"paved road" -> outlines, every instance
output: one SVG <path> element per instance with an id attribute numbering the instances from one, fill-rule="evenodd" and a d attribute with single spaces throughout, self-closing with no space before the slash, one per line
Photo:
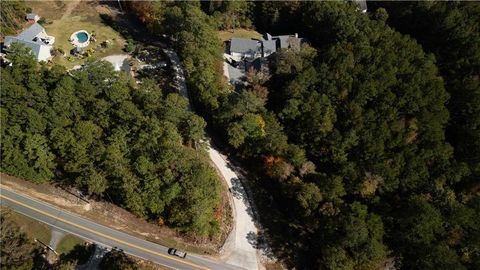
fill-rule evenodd
<path id="1" fill-rule="evenodd" d="M 0 205 L 9 207 L 15 211 L 47 224 L 54 227 L 107 247 L 117 247 L 124 250 L 128 254 L 151 261 L 175 269 L 197 270 L 200 269 L 222 269 L 226 270 L 243 269 L 238 267 L 188 254 L 185 260 L 167 254 L 168 248 L 127 234 L 107 227 L 52 206 L 48 204 L 17 193 L 5 188 L 0 185 Z"/>

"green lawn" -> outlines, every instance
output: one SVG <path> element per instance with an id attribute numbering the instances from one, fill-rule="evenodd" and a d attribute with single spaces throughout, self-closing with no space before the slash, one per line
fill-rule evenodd
<path id="1" fill-rule="evenodd" d="M 57 246 L 56 251 L 60 254 L 67 254 L 71 251 L 73 250 L 76 245 L 81 245 L 82 247 L 85 243 L 86 242 L 82 239 L 70 234 L 66 234 L 62 239 Z"/>
<path id="2" fill-rule="evenodd" d="M 100 58 L 114 54 L 120 54 L 125 45 L 125 39 L 116 31 L 102 22 L 99 14 L 108 13 L 108 9 L 100 6 L 95 2 L 81 1 L 77 3 L 68 1 L 54 1 L 56 2 L 43 1 L 29 3 L 34 12 L 38 12 L 40 16 L 44 17 L 47 22 L 44 26 L 48 35 L 55 37 L 54 48 L 61 48 L 68 56 L 71 49 L 75 48 L 69 42 L 70 35 L 79 30 L 85 30 L 92 35 L 93 31 L 96 35 L 97 43 L 90 42 L 90 45 L 83 50 L 85 51 L 91 48 L 99 49 L 91 57 Z M 78 65 L 86 61 L 86 59 L 75 59 L 72 63 L 68 59 L 62 56 L 57 56 L 53 58 L 53 62 L 66 66 L 68 68 Z M 111 41 L 109 47 L 105 49 L 98 48 L 101 43 L 107 40 Z M 70 15 L 65 15 L 65 11 L 70 7 L 71 9 Z M 62 14 L 62 16 L 57 15 Z"/>
<path id="3" fill-rule="evenodd" d="M 51 236 L 51 231 L 49 226 L 45 224 L 23 215 L 17 213 L 12 211 L 11 210 L 9 214 L 11 220 L 17 224 L 23 232 L 27 234 L 30 238 L 39 240 L 46 244 L 48 244 L 50 240 Z"/>
<path id="4" fill-rule="evenodd" d="M 218 37 L 223 41 L 229 40 L 233 37 L 238 38 L 246 38 L 250 39 L 251 38 L 259 39 L 263 36 L 261 34 L 254 30 L 242 29 L 237 29 L 232 32 L 230 31 L 218 31 Z"/>

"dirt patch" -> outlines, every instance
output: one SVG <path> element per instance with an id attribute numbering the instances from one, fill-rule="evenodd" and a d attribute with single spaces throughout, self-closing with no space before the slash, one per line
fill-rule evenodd
<path id="1" fill-rule="evenodd" d="M 152 262 L 144 260 L 139 259 L 134 257 L 130 257 L 135 260 L 139 266 L 139 269 L 148 270 L 169 270 L 172 268 L 168 268 L 164 266 L 161 266 Z"/>
<path id="2" fill-rule="evenodd" d="M 65 7 L 68 2 L 66 1 L 49 1 L 47 6 L 45 3 L 41 3 L 45 1 L 26 1 L 27 6 L 31 7 L 33 12 L 38 14 L 39 16 L 44 18 L 48 20 L 46 21 L 56 20 L 61 18 L 63 13 L 62 11 Z"/>
<path id="3" fill-rule="evenodd" d="M 96 11 L 100 14 L 106 14 L 112 16 L 113 13 L 112 13 L 110 8 L 108 6 L 104 5 L 99 5 L 95 7 Z"/>
<path id="4" fill-rule="evenodd" d="M 71 13 L 77 6 L 80 2 L 80 0 L 73 0 L 68 2 L 65 10 L 61 18 L 61 20 L 63 20 L 68 17 L 69 17 Z"/>
<path id="5" fill-rule="evenodd" d="M 219 237 L 210 241 L 206 240 L 190 239 L 165 226 L 160 226 L 150 223 L 143 219 L 137 217 L 128 211 L 108 202 L 91 200 L 87 203 L 74 195 L 76 191 L 72 190 L 68 191 L 56 186 L 49 184 L 36 184 L 14 177 L 0 173 L 0 177 L 2 188 L 9 188 L 21 193 L 46 202 L 104 225 L 124 232 L 146 240 L 170 247 L 174 247 L 198 254 L 217 256 L 223 242 L 220 242 L 223 237 Z"/>

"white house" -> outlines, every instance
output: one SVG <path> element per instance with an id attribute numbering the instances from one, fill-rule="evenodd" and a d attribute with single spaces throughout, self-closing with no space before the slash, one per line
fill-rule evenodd
<path id="1" fill-rule="evenodd" d="M 8 49 L 12 43 L 18 43 L 22 44 L 26 47 L 30 48 L 37 61 L 45 61 L 49 60 L 52 56 L 51 55 L 52 46 L 55 41 L 55 38 L 47 35 L 44 28 L 38 23 L 35 23 L 16 36 L 5 36 L 4 46 Z"/>

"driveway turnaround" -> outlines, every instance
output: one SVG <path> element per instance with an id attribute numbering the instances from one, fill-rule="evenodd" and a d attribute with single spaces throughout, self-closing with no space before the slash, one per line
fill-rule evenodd
<path id="1" fill-rule="evenodd" d="M 162 246 L 127 234 L 99 224 L 92 221 L 67 212 L 64 210 L 7 189 L 0 185 L 0 205 L 8 207 L 17 212 L 62 230 L 103 246 L 112 247 L 116 247 L 131 255 L 154 262 L 167 267 L 175 269 L 195 270 L 218 269 L 232 270 L 237 269 L 244 269 L 222 262 L 214 261 L 190 254 L 184 259 L 173 256 L 168 254 L 168 247 Z"/>

